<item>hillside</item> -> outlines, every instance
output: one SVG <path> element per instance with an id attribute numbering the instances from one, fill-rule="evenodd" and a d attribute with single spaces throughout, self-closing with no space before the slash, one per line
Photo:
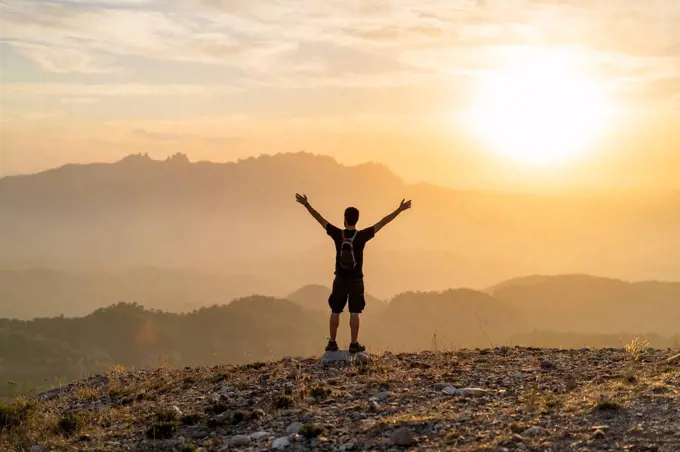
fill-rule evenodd
<path id="1" fill-rule="evenodd" d="M 117 365 L 129 368 L 144 368 L 162 362 L 174 368 L 267 361 L 286 355 L 311 355 L 323 349 L 328 333 L 327 287 L 307 286 L 291 294 L 288 299 L 258 295 L 238 298 L 227 303 L 206 306 L 186 312 L 171 312 L 134 303 L 117 303 L 98 308 L 83 316 L 43 316 L 30 320 L 0 318 L 0 399 L 22 394 L 33 389 L 49 387 L 57 382 L 73 381 Z M 611 306 L 599 311 L 597 294 L 604 304 L 612 297 L 606 292 L 586 292 L 587 288 L 604 284 L 607 280 L 582 276 L 582 285 L 572 279 L 572 293 L 592 301 L 593 307 L 587 306 L 578 299 L 559 298 L 546 291 L 544 299 L 512 300 L 469 289 L 423 292 L 404 292 L 386 303 L 370 299 L 362 319 L 361 339 L 371 351 L 416 352 L 446 348 L 472 348 L 505 345 L 564 348 L 599 347 L 620 347 L 637 337 L 647 339 L 652 347 L 664 348 L 680 346 L 680 333 L 677 329 L 680 305 L 641 295 L 624 310 Z M 344 315 L 338 338 L 343 345 L 347 342 L 348 329 Z M 535 317 L 542 309 L 555 312 L 550 318 Z M 45 292 L 44 305 L 53 299 Z"/>
<path id="2" fill-rule="evenodd" d="M 332 277 L 332 243 L 294 199 L 294 192 L 307 192 L 314 206 L 332 222 L 341 224 L 343 208 L 354 204 L 362 210 L 361 226 L 373 224 L 394 208 L 404 196 L 414 200 L 414 209 L 384 230 L 369 246 L 366 258 L 367 288 L 376 298 L 387 299 L 406 290 L 442 290 L 452 287 L 484 287 L 521 274 L 556 274 L 579 272 L 628 279 L 680 280 L 680 197 L 676 195 L 616 194 L 568 195 L 461 191 L 423 184 L 409 185 L 382 165 L 371 163 L 347 167 L 326 156 L 299 153 L 261 156 L 231 163 L 190 162 L 181 154 L 165 161 L 155 161 L 144 155 L 133 155 L 112 164 L 68 165 L 39 174 L 0 178 L 0 266 L 9 269 L 43 268 L 105 270 L 144 266 L 203 270 L 228 275 L 252 275 L 284 290 L 279 297 L 309 283 L 328 286 Z"/>
<path id="3" fill-rule="evenodd" d="M 0 407 L 1 448 L 15 450 L 79 450 L 85 448 L 101 450 L 212 451 L 235 450 L 316 450 L 329 451 L 405 449 L 430 450 L 676 450 L 680 440 L 680 362 L 667 351 L 647 349 L 563 350 L 504 348 L 416 354 L 380 354 L 368 365 L 344 367 L 318 367 L 316 359 L 289 358 L 274 362 L 248 365 L 130 371 L 119 369 Z"/>
<path id="4" fill-rule="evenodd" d="M 597 331 L 604 334 L 609 334 L 632 330 L 652 332 L 663 335 L 679 333 L 680 329 L 680 310 L 677 305 L 680 298 L 680 282 L 631 282 L 588 275 L 555 275 L 553 276 L 535 276 L 506 281 L 488 290 L 494 297 L 511 305 L 520 313 L 522 323 L 530 325 L 541 325 L 545 329 L 554 329 L 579 333 L 591 333 Z"/>

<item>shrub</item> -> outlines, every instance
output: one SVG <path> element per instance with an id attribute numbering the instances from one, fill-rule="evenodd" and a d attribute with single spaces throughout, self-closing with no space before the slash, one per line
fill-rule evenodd
<path id="1" fill-rule="evenodd" d="M 27 401 L 23 399 L 18 399 L 13 402 L 8 404 L 4 403 L 0 403 L 0 430 L 6 429 L 10 429 L 19 425 L 26 420 L 33 406 Z"/>

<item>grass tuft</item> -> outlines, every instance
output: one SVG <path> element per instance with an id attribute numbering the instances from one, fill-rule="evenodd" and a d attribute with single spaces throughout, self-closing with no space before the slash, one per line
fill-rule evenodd
<path id="1" fill-rule="evenodd" d="M 303 425 L 299 433 L 304 437 L 308 439 L 314 438 L 320 436 L 323 432 L 323 427 L 318 425 L 311 424 Z"/>
<path id="2" fill-rule="evenodd" d="M 312 387 L 311 388 L 309 392 L 310 396 L 315 398 L 318 399 L 324 399 L 332 394 L 332 390 L 329 388 L 323 385 L 316 385 Z"/>
<path id="3" fill-rule="evenodd" d="M 86 423 L 83 415 L 79 413 L 68 413 L 60 418 L 57 423 L 55 430 L 57 434 L 64 436 L 72 436 L 76 434 Z"/>
<path id="4" fill-rule="evenodd" d="M 293 407 L 295 403 L 293 398 L 289 395 L 282 394 L 275 398 L 273 405 L 275 409 L 286 409 L 291 408 Z"/>
<path id="5" fill-rule="evenodd" d="M 197 414 L 193 414 L 189 415 L 185 415 L 180 418 L 180 422 L 182 425 L 191 426 L 198 424 L 201 418 L 201 416 Z"/>
<path id="6" fill-rule="evenodd" d="M 176 430 L 176 424 L 171 422 L 160 422 L 152 425 L 148 428 L 146 432 L 146 436 L 151 439 L 168 439 L 172 437 Z"/>
<path id="7" fill-rule="evenodd" d="M 624 346 L 625 351 L 629 354 L 630 358 L 634 361 L 639 361 L 644 355 L 645 351 L 649 346 L 650 344 L 648 340 L 642 340 L 636 337 L 629 343 Z"/>
<path id="8" fill-rule="evenodd" d="M 621 404 L 607 397 L 602 396 L 604 397 L 600 397 L 595 404 L 594 409 L 596 411 L 613 411 L 618 410 L 622 408 Z"/>

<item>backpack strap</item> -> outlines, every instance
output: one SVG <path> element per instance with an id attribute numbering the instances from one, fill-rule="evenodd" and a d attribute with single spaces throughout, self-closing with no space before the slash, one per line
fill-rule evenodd
<path id="1" fill-rule="evenodd" d="M 345 232 L 343 229 L 342 234 L 343 242 L 350 242 L 352 245 L 354 241 L 357 238 L 359 230 L 355 230 L 355 232 L 352 238 L 345 237 Z"/>

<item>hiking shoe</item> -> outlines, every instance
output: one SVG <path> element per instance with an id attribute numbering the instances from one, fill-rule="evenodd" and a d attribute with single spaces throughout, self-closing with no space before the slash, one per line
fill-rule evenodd
<path id="1" fill-rule="evenodd" d="M 366 350 L 366 347 L 357 342 L 352 342 L 354 343 L 350 343 L 349 348 L 349 352 L 352 353 L 362 352 Z"/>
<path id="2" fill-rule="evenodd" d="M 338 351 L 338 349 L 339 349 L 336 341 L 329 340 L 329 341 L 325 349 L 325 351 Z"/>

